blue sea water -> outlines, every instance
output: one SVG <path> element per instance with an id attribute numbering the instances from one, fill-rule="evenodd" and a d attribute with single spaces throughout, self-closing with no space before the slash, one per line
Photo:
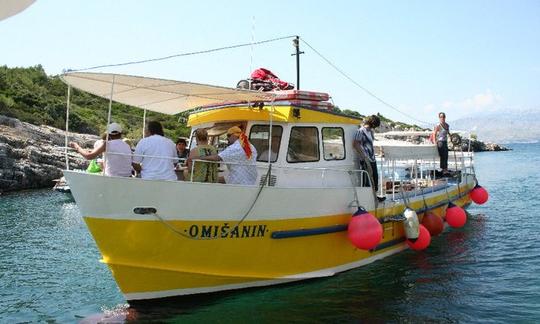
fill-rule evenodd
<path id="1" fill-rule="evenodd" d="M 407 251 L 333 277 L 286 285 L 174 300 L 168 302 L 127 306 L 106 266 L 98 262 L 99 253 L 80 216 L 77 206 L 65 195 L 48 190 L 30 191 L 0 196 L 0 322 L 62 322 L 95 321 L 105 314 L 122 313 L 130 321 L 155 322 L 365 322 L 540 322 L 540 251 L 539 230 L 540 144 L 511 144 L 512 151 L 476 153 L 476 168 L 479 181 L 490 193 L 490 201 L 484 206 L 472 205 L 468 210 L 472 215 L 465 228 L 448 230 L 433 240 L 431 246 L 423 252 Z"/>

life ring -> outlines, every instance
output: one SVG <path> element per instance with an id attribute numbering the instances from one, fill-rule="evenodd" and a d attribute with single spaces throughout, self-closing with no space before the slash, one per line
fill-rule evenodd
<path id="1" fill-rule="evenodd" d="M 452 144 L 456 146 L 461 145 L 462 141 L 462 139 L 460 135 L 456 133 L 452 133 L 450 136 L 450 141 L 451 139 Z"/>

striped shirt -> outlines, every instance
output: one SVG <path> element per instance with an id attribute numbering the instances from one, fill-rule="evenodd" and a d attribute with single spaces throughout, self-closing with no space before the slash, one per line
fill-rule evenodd
<path id="1" fill-rule="evenodd" d="M 362 148 L 364 153 L 369 160 L 371 162 L 375 162 L 376 160 L 373 146 L 374 134 L 372 130 L 365 127 L 360 127 L 357 131 L 354 137 L 354 141 L 360 142 L 359 143 Z"/>

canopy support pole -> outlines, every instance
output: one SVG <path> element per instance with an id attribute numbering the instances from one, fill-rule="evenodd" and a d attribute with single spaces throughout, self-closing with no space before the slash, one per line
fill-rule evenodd
<path id="1" fill-rule="evenodd" d="M 65 158 L 66 170 L 69 170 L 69 165 L 68 146 L 68 140 L 69 134 L 68 136 L 69 128 L 69 119 L 70 105 L 71 87 L 72 86 L 68 85 L 67 94 L 66 113 L 65 134 Z"/>
<path id="2" fill-rule="evenodd" d="M 107 129 L 111 122 L 112 106 L 114 90 L 115 80 L 115 75 L 113 75 L 111 86 L 111 89 L 109 103 L 108 111 L 107 124 L 106 129 Z M 107 154 L 109 146 L 107 144 L 109 140 L 109 133 L 110 132 L 106 131 L 105 153 L 103 154 L 104 160 L 104 166 L 108 165 L 107 164 L 107 160 L 108 154 Z"/>
<path id="3" fill-rule="evenodd" d="M 145 136 L 146 119 L 146 117 L 147 111 L 148 110 L 144 109 L 143 116 L 143 123 L 142 138 L 146 137 Z"/>

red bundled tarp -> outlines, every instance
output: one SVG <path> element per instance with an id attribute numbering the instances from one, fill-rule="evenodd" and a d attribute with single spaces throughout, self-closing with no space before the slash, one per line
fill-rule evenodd
<path id="1" fill-rule="evenodd" d="M 251 75 L 251 79 L 257 81 L 255 80 L 264 81 L 268 81 L 273 83 L 277 89 L 285 90 L 286 89 L 293 89 L 294 85 L 279 79 L 278 77 L 269 70 L 264 68 L 261 68 L 254 70 Z"/>

